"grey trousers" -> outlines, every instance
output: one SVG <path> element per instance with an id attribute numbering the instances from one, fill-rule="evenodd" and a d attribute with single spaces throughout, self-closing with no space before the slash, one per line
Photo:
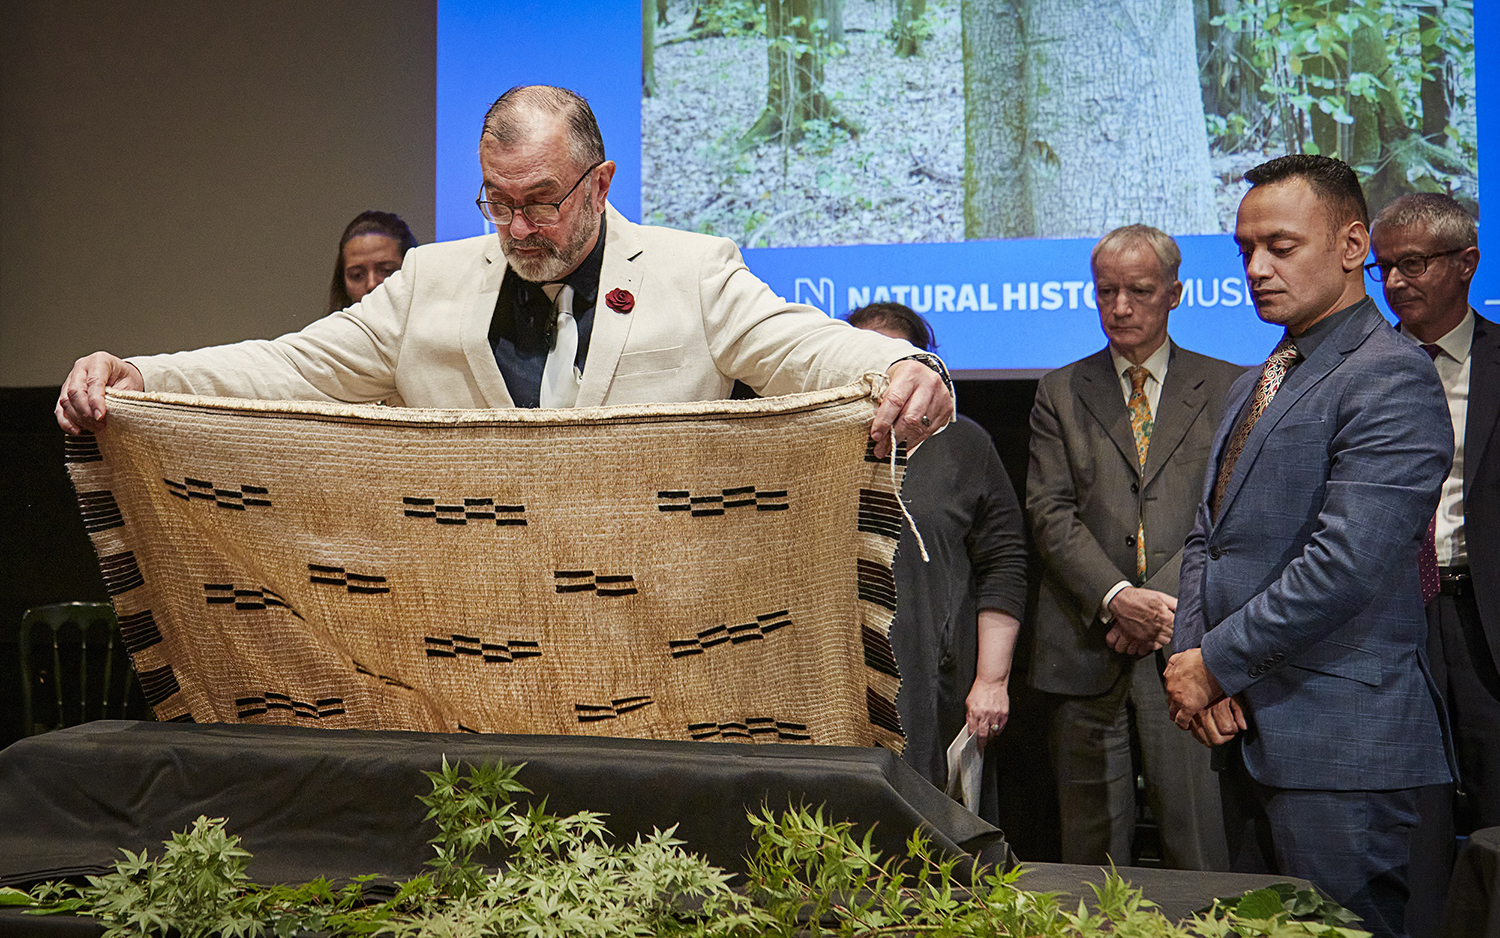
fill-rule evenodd
<path id="1" fill-rule="evenodd" d="M 1172 869 L 1227 870 L 1229 866 L 1218 781 L 1210 766 L 1210 751 L 1171 722 L 1154 655 L 1127 668 L 1110 691 L 1094 697 L 1063 697 L 1055 712 L 1050 739 L 1061 813 L 1061 858 L 1064 863 L 1130 865 L 1136 817 L 1135 780 L 1130 741 L 1132 730 L 1138 737 L 1147 798 L 1161 833 L 1164 865 Z"/>

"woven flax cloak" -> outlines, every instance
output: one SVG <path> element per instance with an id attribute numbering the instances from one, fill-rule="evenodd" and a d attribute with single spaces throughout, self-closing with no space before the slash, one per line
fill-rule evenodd
<path id="1" fill-rule="evenodd" d="M 897 498 L 904 448 L 894 469 L 869 446 L 870 386 L 864 384 L 767 400 L 538 411 L 424 410 L 111 392 L 108 428 L 66 441 L 69 471 L 136 669 L 159 719 L 451 732 L 526 733 L 903 746 L 894 701 L 900 682 L 888 638 L 895 600 L 891 563 L 903 519 Z"/>

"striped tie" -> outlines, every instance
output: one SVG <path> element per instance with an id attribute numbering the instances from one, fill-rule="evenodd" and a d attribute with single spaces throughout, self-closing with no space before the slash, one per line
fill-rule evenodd
<path id="1" fill-rule="evenodd" d="M 1291 336 L 1285 336 L 1265 363 L 1254 392 L 1249 413 L 1233 437 L 1221 461 L 1212 495 L 1211 506 L 1214 519 L 1218 519 L 1221 503 L 1237 461 L 1254 426 L 1276 394 L 1291 364 L 1300 356 Z"/>
<path id="2" fill-rule="evenodd" d="M 1135 365 L 1128 368 L 1125 373 L 1131 382 L 1131 392 L 1127 405 L 1140 469 L 1144 472 L 1150 439 L 1154 424 L 1149 402 L 1145 390 L 1145 381 L 1149 374 L 1144 366 Z M 1138 522 L 1136 541 L 1136 564 L 1138 581 L 1144 583 L 1147 572 L 1143 519 Z"/>

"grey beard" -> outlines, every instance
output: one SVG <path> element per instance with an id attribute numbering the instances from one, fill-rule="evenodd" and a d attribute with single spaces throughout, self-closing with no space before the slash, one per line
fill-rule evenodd
<path id="1" fill-rule="evenodd" d="M 534 258 L 523 258 L 514 254 L 511 249 L 517 242 L 513 239 L 508 239 L 502 245 L 508 262 L 513 270 L 523 279 L 530 282 L 546 282 L 560 279 L 569 271 L 572 266 L 556 246 L 541 239 L 527 244 L 528 248 L 534 244 L 546 252 L 546 256 Z"/>
<path id="2" fill-rule="evenodd" d="M 502 238 L 502 249 L 511 268 L 524 280 L 535 283 L 560 280 L 582 261 L 589 241 L 598 230 L 597 216 L 593 225 L 580 228 L 573 238 L 561 247 L 544 238 L 537 232 L 525 239 Z M 517 245 L 540 248 L 545 255 L 537 258 L 526 258 L 513 255 L 512 250 Z M 592 198 L 586 198 L 583 209 L 587 218 L 592 214 Z"/>

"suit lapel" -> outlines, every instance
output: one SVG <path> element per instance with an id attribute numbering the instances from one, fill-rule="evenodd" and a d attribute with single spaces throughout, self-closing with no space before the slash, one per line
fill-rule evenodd
<path id="1" fill-rule="evenodd" d="M 606 203 L 607 229 L 592 330 L 577 406 L 599 406 L 603 403 L 615 374 L 634 317 L 644 313 L 638 305 L 628 313 L 617 312 L 608 305 L 607 298 L 610 292 L 618 289 L 631 294 L 639 305 L 643 273 L 637 261 L 642 250 L 634 225 Z"/>
<path id="2" fill-rule="evenodd" d="M 1202 500 L 1206 502 L 1211 500 L 1223 454 L 1239 417 L 1258 382 L 1259 370 L 1247 374 L 1235 382 L 1226 396 L 1223 415 L 1214 436 L 1203 487 Z"/>
<path id="3" fill-rule="evenodd" d="M 487 406 L 494 408 L 509 408 L 515 406 L 496 362 L 489 340 L 489 330 L 496 306 L 500 289 L 507 267 L 498 235 L 487 239 L 482 260 L 478 293 L 463 314 L 463 320 L 460 327 L 460 342 L 471 372 Z"/>
<path id="4" fill-rule="evenodd" d="M 1500 326 L 1477 315 L 1471 348 L 1471 367 L 1469 381 L 1469 402 L 1465 426 L 1463 494 L 1467 500 L 1472 484 L 1494 434 L 1496 422 L 1500 419 Z"/>
<path id="5" fill-rule="evenodd" d="M 1310 359 L 1296 366 L 1286 378 L 1252 430 L 1236 463 L 1219 508 L 1219 517 L 1224 518 L 1269 435 L 1284 416 L 1306 393 L 1343 362 L 1352 351 L 1360 346 L 1377 326 L 1389 328 L 1388 324 L 1367 298 L 1354 313 L 1318 346 Z"/>
<path id="6" fill-rule="evenodd" d="M 1205 376 L 1192 360 L 1180 354 L 1174 343 L 1171 347 L 1166 377 L 1158 399 L 1157 412 L 1154 417 L 1142 487 L 1150 484 L 1182 441 L 1188 430 L 1206 405 L 1207 395 L 1203 388 Z"/>
<path id="7" fill-rule="evenodd" d="M 1124 399 L 1120 379 L 1114 372 L 1112 359 L 1108 347 L 1084 360 L 1076 371 L 1073 383 L 1075 395 L 1098 422 L 1115 445 L 1131 469 L 1140 473 L 1134 437 Z"/>

